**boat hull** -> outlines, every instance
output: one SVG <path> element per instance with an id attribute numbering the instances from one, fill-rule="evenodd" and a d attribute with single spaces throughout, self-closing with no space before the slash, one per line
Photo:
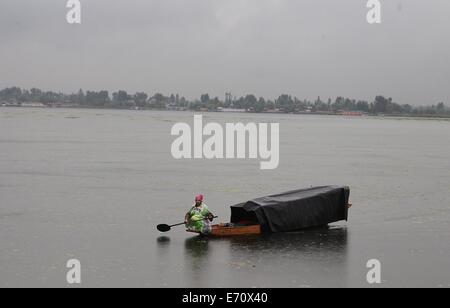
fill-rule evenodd
<path id="1" fill-rule="evenodd" d="M 212 227 L 211 236 L 222 237 L 234 236 L 253 235 L 261 234 L 261 227 L 260 225 L 238 226 L 216 225 Z"/>
<path id="2" fill-rule="evenodd" d="M 229 237 L 240 236 L 253 235 L 257 235 L 262 233 L 261 226 L 259 225 L 242 225 L 224 224 L 212 225 L 211 233 L 207 234 L 207 236 L 216 237 Z M 189 232 L 193 232 L 193 231 L 186 230 Z M 199 234 L 199 232 L 194 232 Z"/>

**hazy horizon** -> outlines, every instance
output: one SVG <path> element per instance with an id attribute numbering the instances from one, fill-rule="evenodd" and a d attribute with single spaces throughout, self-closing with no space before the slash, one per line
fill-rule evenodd
<path id="1" fill-rule="evenodd" d="M 429 105 L 441 102 L 450 103 L 450 40 L 450 2 L 443 0 L 422 1 L 418 0 L 382 2 L 382 25 L 369 25 L 366 21 L 366 1 L 350 0 L 343 3 L 330 0 L 176 0 L 82 1 L 82 25 L 69 25 L 66 21 L 66 0 L 44 0 L 36 2 L 21 0 L 3 0 L 0 4 L 0 34 L 2 41 L 0 52 L 0 88 L 15 86 L 26 88 L 34 87 L 65 93 L 76 92 L 80 89 L 117 91 L 122 89 L 132 93 L 142 91 L 152 94 L 159 92 L 167 95 L 178 93 L 188 99 L 195 99 L 205 92 L 222 99 L 227 91 L 237 97 L 252 94 L 270 99 L 286 94 L 309 100 L 334 98 L 340 96 L 371 101 L 378 95 L 389 97 L 400 104 Z"/>

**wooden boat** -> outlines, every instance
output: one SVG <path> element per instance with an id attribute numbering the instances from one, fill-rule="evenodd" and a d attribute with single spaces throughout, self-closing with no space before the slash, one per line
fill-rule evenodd
<path id="1" fill-rule="evenodd" d="M 213 225 L 209 236 L 222 237 L 260 234 L 263 232 L 289 232 L 304 229 L 318 227 L 327 225 L 331 223 L 348 219 L 348 209 L 352 206 L 349 202 L 350 188 L 347 186 L 321 186 L 295 190 L 279 194 L 258 198 L 231 206 L 231 216 L 230 223 Z"/>
<path id="2" fill-rule="evenodd" d="M 243 236 L 248 235 L 257 235 L 262 233 L 261 226 L 259 225 L 244 225 L 232 224 L 226 223 L 228 224 L 221 224 L 213 225 L 211 232 L 208 236 L 217 237 Z M 188 230 L 186 231 L 200 234 L 201 233 Z"/>
<path id="3" fill-rule="evenodd" d="M 250 235 L 261 234 L 261 226 L 259 225 L 244 225 L 222 224 L 218 224 L 220 225 L 216 225 L 212 226 L 211 236 L 215 236 L 222 237 L 231 236 Z"/>

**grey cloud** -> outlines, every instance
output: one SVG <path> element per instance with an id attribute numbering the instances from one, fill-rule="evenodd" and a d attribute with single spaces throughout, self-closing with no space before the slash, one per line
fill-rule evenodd
<path id="1" fill-rule="evenodd" d="M 365 23 L 366 6 L 364 0 L 155 0 L 83 0 L 83 23 L 79 26 L 68 25 L 65 21 L 65 0 L 42 0 L 38 1 L 2 0 L 0 4 L 0 86 L 38 87 L 69 92 L 79 88 L 115 90 L 121 88 L 131 91 L 143 90 L 152 93 L 159 91 L 166 93 L 177 92 L 192 98 L 205 92 L 222 97 L 227 90 L 237 95 L 251 93 L 271 98 L 285 92 L 303 98 L 346 96 L 371 100 L 377 94 L 392 96 L 399 103 L 428 104 L 440 101 L 450 102 L 450 90 L 447 85 L 450 78 L 450 1 L 434 0 L 383 1 L 383 24 L 376 26 Z"/>

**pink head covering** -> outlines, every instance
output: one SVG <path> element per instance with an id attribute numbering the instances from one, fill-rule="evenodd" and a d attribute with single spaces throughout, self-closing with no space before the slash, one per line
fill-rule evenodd
<path id="1" fill-rule="evenodd" d="M 195 197 L 195 201 L 198 202 L 202 202 L 204 198 L 203 195 L 198 195 Z"/>

